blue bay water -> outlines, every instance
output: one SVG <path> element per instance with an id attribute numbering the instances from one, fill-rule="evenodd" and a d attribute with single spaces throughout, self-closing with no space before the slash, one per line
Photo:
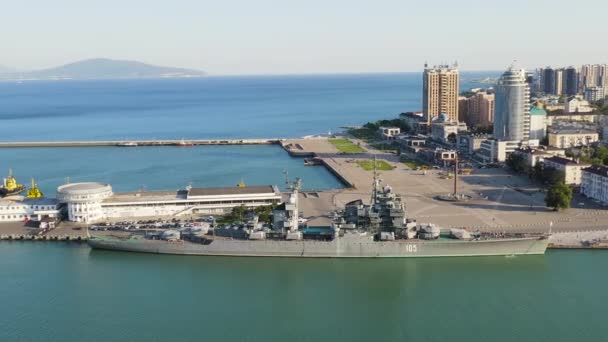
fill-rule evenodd
<path id="1" fill-rule="evenodd" d="M 393 117 L 404 111 L 421 110 L 422 77 L 420 73 L 393 74 L 282 76 L 217 77 L 194 79 L 79 81 L 60 81 L 0 82 L 0 124 L 2 131 L 0 141 L 97 140 L 109 139 L 130 140 L 140 139 L 221 138 L 258 138 L 297 137 L 334 131 L 345 125 L 359 125 L 369 121 Z M 462 73 L 462 90 L 482 85 L 470 82 L 480 78 L 499 75 L 496 71 L 495 72 Z"/>
<path id="2" fill-rule="evenodd" d="M 240 146 L 152 147 L 100 147 L 0 149 L 0 171 L 12 167 L 21 182 L 26 182 L 33 177 L 45 194 L 53 196 L 58 185 L 65 184 L 69 177 L 69 182 L 95 181 L 111 183 L 114 191 L 159 190 L 170 190 L 183 189 L 189 185 L 197 187 L 234 186 L 242 181 L 249 185 L 276 185 L 282 188 L 285 182 L 284 170 L 290 178 L 300 177 L 303 181 L 303 188 L 309 190 L 318 190 L 344 187 L 326 168 L 319 166 L 304 166 L 302 158 L 292 158 L 278 145 Z"/>

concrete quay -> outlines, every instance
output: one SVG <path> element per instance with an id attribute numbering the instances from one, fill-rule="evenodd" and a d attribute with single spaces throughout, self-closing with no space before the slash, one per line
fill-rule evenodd
<path id="1" fill-rule="evenodd" d="M 584 231 L 562 232 L 551 235 L 549 248 L 556 249 L 608 249 L 608 230 L 601 230 L 597 231 Z"/>
<path id="2" fill-rule="evenodd" d="M 93 147 L 116 146 L 122 147 L 145 146 L 182 146 L 183 144 L 196 146 L 201 145 L 252 145 L 279 144 L 281 139 L 276 138 L 274 139 L 196 139 L 162 140 L 131 140 L 93 141 L 39 141 L 17 142 L 0 142 L 0 148 L 15 148 L 38 147 Z"/>
<path id="3" fill-rule="evenodd" d="M 0 240 L 19 241 L 71 241 L 82 242 L 87 240 L 88 236 L 86 227 L 82 227 L 69 222 L 62 222 L 57 228 L 49 230 L 43 230 L 29 226 L 22 222 L 8 222 L 6 223 L 0 223 Z"/>

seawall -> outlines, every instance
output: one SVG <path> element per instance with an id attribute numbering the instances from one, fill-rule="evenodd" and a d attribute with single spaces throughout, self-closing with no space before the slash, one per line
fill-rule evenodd
<path id="1" fill-rule="evenodd" d="M 115 146 L 125 147 L 144 146 L 165 146 L 196 145 L 252 145 L 279 144 L 282 139 L 276 138 L 272 139 L 207 139 L 151 140 L 129 140 L 121 141 L 117 140 L 105 141 L 36 141 L 14 142 L 0 142 L 0 148 L 15 148 L 38 147 L 92 147 Z"/>

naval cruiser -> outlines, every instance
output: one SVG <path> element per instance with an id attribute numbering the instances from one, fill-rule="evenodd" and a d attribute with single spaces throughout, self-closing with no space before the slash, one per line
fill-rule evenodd
<path id="1" fill-rule="evenodd" d="M 334 213 L 331 228 L 300 227 L 298 200 L 301 183 L 299 179 L 291 184 L 288 199 L 273 210 L 273 228 L 261 228 L 257 222 L 245 225 L 242 229 L 205 227 L 193 229 L 163 231 L 159 234 L 147 235 L 134 234 L 126 238 L 110 237 L 92 237 L 87 240 L 91 247 L 97 249 L 166 254 L 216 256 L 338 258 L 381 258 L 521 255 L 543 255 L 548 245 L 549 234 L 491 234 L 458 229 L 443 230 L 432 224 L 421 224 L 407 217 L 404 203 L 389 185 L 381 186 L 375 170 L 370 205 L 358 200 L 348 203 L 343 210 Z"/>

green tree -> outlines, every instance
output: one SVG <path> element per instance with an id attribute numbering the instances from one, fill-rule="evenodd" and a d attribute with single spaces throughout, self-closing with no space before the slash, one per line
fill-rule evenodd
<path id="1" fill-rule="evenodd" d="M 556 211 L 569 208 L 573 196 L 573 192 L 572 188 L 562 182 L 555 184 L 549 188 L 545 198 L 545 202 L 548 207 L 552 207 Z"/>
<path id="2" fill-rule="evenodd" d="M 237 220 L 242 221 L 247 210 L 245 206 L 242 203 L 242 205 L 234 207 L 232 210 L 231 215 L 233 220 Z"/>
<path id="3" fill-rule="evenodd" d="M 477 125 L 471 129 L 471 132 L 474 134 L 492 134 L 493 132 L 493 127 L 492 125 L 488 126 L 483 126 Z"/>
<path id="4" fill-rule="evenodd" d="M 565 181 L 565 176 L 563 172 L 558 170 L 554 168 L 548 167 L 543 170 L 543 176 L 541 181 L 546 184 L 551 185 L 562 183 Z"/>
<path id="5" fill-rule="evenodd" d="M 598 146 L 594 151 L 594 157 L 598 158 L 605 162 L 608 158 L 608 147 L 604 146 Z"/>
<path id="6" fill-rule="evenodd" d="M 525 160 L 523 156 L 519 155 L 520 154 L 511 153 L 507 159 L 506 162 L 507 166 L 508 166 L 514 171 L 518 173 L 523 173 L 527 170 L 527 165 Z"/>
<path id="7" fill-rule="evenodd" d="M 540 182 L 544 182 L 544 172 L 542 163 L 538 162 L 536 162 L 530 173 L 530 177 L 536 181 Z"/>
<path id="8" fill-rule="evenodd" d="M 260 222 L 265 222 L 267 223 L 272 222 L 271 221 L 273 206 L 259 206 L 254 209 L 255 214 L 257 215 Z"/>

